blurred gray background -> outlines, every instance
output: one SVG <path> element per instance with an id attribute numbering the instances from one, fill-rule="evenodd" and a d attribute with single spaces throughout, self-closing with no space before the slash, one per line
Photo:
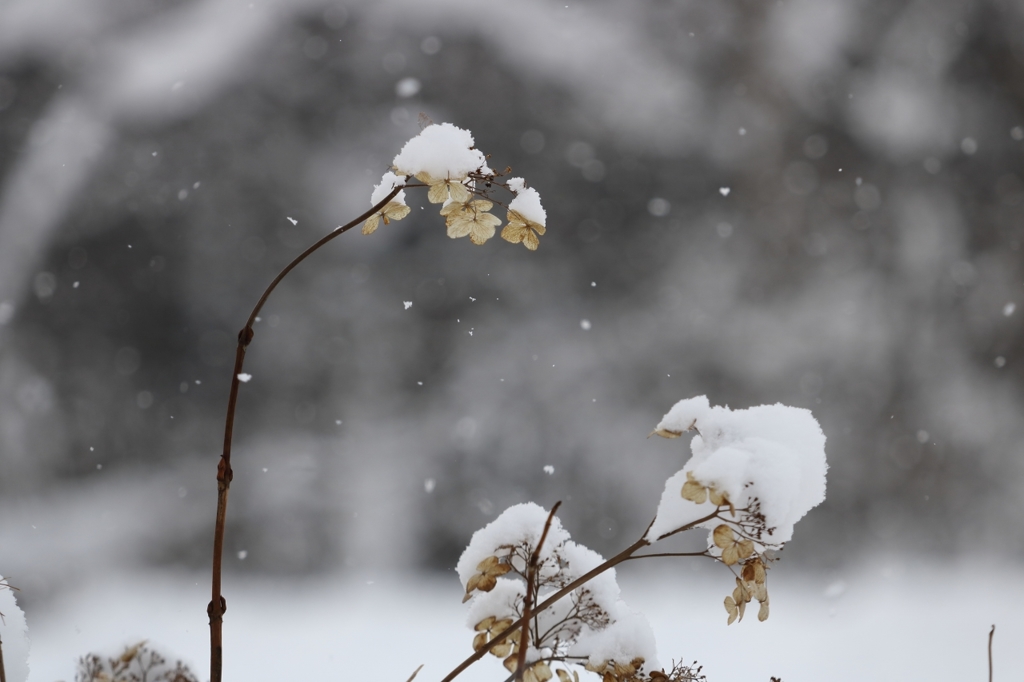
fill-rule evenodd
<path id="1" fill-rule="evenodd" d="M 1024 442 L 1022 344 L 1024 195 L 1024 2 L 856 0 L 574 2 L 447 0 L 1 0 L 0 5 L 0 573 L 13 577 L 26 604 L 109 567 L 205 567 L 212 542 L 215 481 L 235 336 L 266 283 L 307 244 L 368 208 L 370 191 L 405 141 L 419 131 L 418 113 L 470 129 L 495 168 L 511 167 L 542 193 L 549 229 L 537 254 L 496 239 L 482 247 L 446 238 L 443 222 L 421 194 L 409 193 L 414 215 L 366 237 L 348 233 L 310 258 L 274 293 L 257 326 L 239 406 L 228 540 L 230 571 L 295 576 L 375 567 L 449 569 L 473 532 L 511 503 L 564 501 L 561 517 L 577 539 L 606 554 L 631 542 L 646 526 L 666 478 L 686 461 L 687 442 L 644 438 L 675 400 L 700 394 L 733 407 L 780 402 L 812 409 L 828 437 L 829 499 L 800 524 L 787 558 L 829 570 L 878 547 L 947 556 L 972 549 L 1020 555 Z"/>

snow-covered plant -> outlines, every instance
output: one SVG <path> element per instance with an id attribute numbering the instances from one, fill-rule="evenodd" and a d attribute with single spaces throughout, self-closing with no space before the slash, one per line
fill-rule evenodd
<path id="1" fill-rule="evenodd" d="M 315 251 L 356 225 L 363 224 L 362 234 L 372 234 L 383 224 L 405 218 L 411 210 L 406 201 L 406 189 L 426 188 L 428 202 L 442 205 L 440 211 L 445 220 L 449 238 L 469 237 L 474 244 L 483 244 L 493 237 L 502 220 L 490 212 L 495 204 L 505 207 L 507 222 L 501 232 L 502 238 L 513 243 L 522 243 L 528 250 L 536 250 L 546 230 L 546 215 L 536 190 L 528 187 L 522 178 L 503 179 L 512 169 L 496 172 L 487 167 L 487 156 L 475 148 L 472 134 L 449 123 L 427 125 L 418 135 L 407 142 L 371 194 L 372 208 L 350 222 L 331 231 L 288 264 L 274 279 L 260 297 L 239 334 L 228 404 L 223 451 L 218 464 L 218 501 L 213 554 L 212 597 L 207 609 L 211 631 L 211 682 L 220 682 L 222 677 L 222 626 L 226 603 L 220 590 L 228 493 L 233 476 L 231 450 L 235 412 L 240 385 L 252 378 L 242 371 L 246 350 L 254 337 L 253 325 L 269 296 L 288 273 Z M 513 197 L 506 205 L 492 195 L 500 188 L 507 190 Z"/>
<path id="2" fill-rule="evenodd" d="M 386 225 L 407 216 L 411 210 L 406 203 L 403 187 L 427 186 L 429 203 L 442 204 L 441 215 L 445 217 L 448 236 L 452 238 L 469 237 L 474 244 L 482 245 L 494 235 L 501 220 L 489 212 L 495 204 L 504 205 L 492 196 L 494 187 L 502 186 L 515 196 L 506 207 L 508 222 L 501 232 L 502 238 L 513 243 L 523 243 L 530 251 L 539 248 L 539 236 L 546 232 L 546 215 L 536 190 L 527 187 L 523 178 L 511 178 L 504 184 L 499 181 L 510 169 L 502 173 L 491 170 L 487 165 L 487 157 L 475 147 L 471 133 L 448 123 L 424 127 L 419 135 L 409 140 L 393 161 L 393 171 L 386 172 L 371 196 L 371 203 L 376 204 L 388 197 L 386 204 L 366 220 L 362 230 L 363 234 L 372 234 L 382 222 Z M 423 184 L 407 184 L 410 175 Z"/>
<path id="3" fill-rule="evenodd" d="M 660 422 L 653 433 L 672 439 L 692 430 L 697 433 L 690 442 L 693 455 L 684 468 L 667 481 L 655 519 L 646 536 L 652 542 L 668 536 L 714 509 L 714 518 L 696 524 L 709 530 L 708 553 L 730 567 L 737 567 L 736 589 L 725 601 L 730 623 L 743 618 L 745 606 L 754 597 L 760 604 L 758 616 L 763 622 L 770 613 L 765 574 L 776 552 L 792 538 L 795 523 L 824 500 L 827 465 L 824 451 L 825 437 L 810 411 L 777 404 L 733 411 L 726 407 L 711 407 L 705 395 L 678 402 Z"/>
<path id="4" fill-rule="evenodd" d="M 4 577 L 0 575 L 0 681 L 9 679 L 13 682 L 22 682 L 28 678 L 29 643 L 24 613 L 16 602 L 14 592 L 17 588 L 13 587 Z M 5 652 L 7 657 L 5 662 Z"/>
<path id="5" fill-rule="evenodd" d="M 667 481 L 654 521 L 637 541 L 609 560 L 573 541 L 555 516 L 558 504 L 549 512 L 532 503 L 513 506 L 476 534 L 458 563 L 458 572 L 469 603 L 474 653 L 442 680 L 449 682 L 487 653 L 500 657 L 515 680 L 579 682 L 579 668 L 599 675 L 604 682 L 702 682 L 700 667 L 673 663 L 667 671 L 658 663 L 653 634 L 643 615 L 632 612 L 620 598 L 613 568 L 624 561 L 661 556 L 702 556 L 725 564 L 735 575 L 736 587 L 724 603 L 731 623 L 742 618 L 748 602 L 760 602 L 759 619 L 768 618 L 767 572 L 775 553 L 792 537 L 794 523 L 825 498 L 824 435 L 808 411 L 777 405 L 735 411 L 711 406 L 704 396 L 678 402 L 652 432 L 671 439 L 693 430 L 692 458 Z M 232 479 L 231 446 L 239 386 L 251 377 L 243 372 L 245 353 L 254 336 L 253 325 L 266 300 L 287 274 L 313 252 L 358 224 L 367 235 L 410 214 L 405 191 L 425 187 L 428 203 L 440 204 L 449 238 L 469 237 L 476 245 L 493 238 L 502 220 L 490 212 L 496 204 L 507 209 L 502 238 L 535 251 L 546 230 L 546 215 L 537 192 L 518 177 L 502 179 L 512 171 L 493 172 L 469 132 L 447 123 L 428 126 L 405 144 L 371 194 L 369 211 L 326 235 L 289 263 L 265 289 L 239 334 L 229 398 L 223 451 L 218 466 L 218 499 L 213 558 L 212 598 L 208 608 L 211 637 L 211 682 L 222 682 L 222 625 L 226 604 L 220 589 L 228 490 Z M 667 537 L 698 528 L 709 530 L 708 548 L 700 553 L 637 553 Z M 118 679 L 112 666 L 146 665 L 141 644 L 117 659 L 83 658 L 83 680 Z M 504 189 L 513 197 L 506 205 L 493 195 Z M 189 672 L 183 671 L 170 682 L 190 682 Z"/>
<path id="6" fill-rule="evenodd" d="M 531 503 L 513 506 L 475 534 L 456 567 L 470 605 L 469 624 L 474 629 L 473 654 L 443 680 L 449 682 L 487 652 L 499 657 L 518 680 L 544 682 L 557 674 L 561 682 L 579 679 L 573 664 L 601 675 L 603 682 L 626 682 L 703 679 L 698 668 L 676 664 L 667 673 L 657 661 L 653 635 L 644 617 L 629 610 L 620 598 L 613 567 L 625 561 L 668 556 L 702 556 L 724 564 L 734 573 L 736 587 L 724 602 L 729 625 L 742 618 L 748 602 L 759 601 L 759 621 L 769 618 L 767 572 L 775 555 L 792 537 L 795 523 L 824 499 L 827 466 L 824 452 L 825 436 L 809 411 L 777 404 L 732 411 L 726 407 L 711 407 L 706 396 L 679 401 L 660 421 L 653 433 L 672 439 L 694 430 L 691 459 L 667 481 L 654 519 L 639 540 L 609 560 L 572 541 L 555 516 L 558 504 L 549 512 Z M 693 529 L 708 529 L 708 548 L 702 552 L 637 554 L 640 550 L 668 537 Z"/>

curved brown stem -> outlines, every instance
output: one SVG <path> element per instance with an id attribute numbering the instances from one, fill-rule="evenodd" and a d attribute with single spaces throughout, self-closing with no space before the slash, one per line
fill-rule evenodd
<path id="1" fill-rule="evenodd" d="M 327 234 L 296 257 L 279 273 L 265 290 L 251 312 L 245 326 L 239 333 L 228 404 L 223 449 L 217 472 L 218 494 L 212 567 L 212 597 L 207 609 L 210 622 L 211 649 L 210 654 L 210 682 L 222 682 L 223 649 L 222 626 L 226 604 L 221 588 L 223 550 L 228 494 L 233 475 L 231 464 L 231 448 L 235 415 L 246 349 L 254 337 L 253 323 L 270 295 L 278 285 L 296 266 L 321 247 L 384 208 L 403 188 L 398 186 L 383 199 L 359 217 Z"/>

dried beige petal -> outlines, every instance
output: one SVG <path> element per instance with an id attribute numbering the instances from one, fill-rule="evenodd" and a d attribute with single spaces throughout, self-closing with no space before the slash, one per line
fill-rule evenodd
<path id="1" fill-rule="evenodd" d="M 709 488 L 709 493 L 712 504 L 719 506 L 724 506 L 729 504 L 729 500 L 727 494 L 719 491 L 713 488 Z"/>
<path id="2" fill-rule="evenodd" d="M 682 433 L 676 431 L 665 429 L 655 429 L 652 433 L 652 435 L 657 435 L 664 438 L 668 439 L 672 439 L 681 437 Z"/>
<path id="3" fill-rule="evenodd" d="M 724 548 L 722 552 L 722 561 L 727 565 L 734 565 L 740 560 L 738 547 L 735 543 Z M 489 591 L 488 589 L 483 591 Z"/>
<path id="4" fill-rule="evenodd" d="M 381 213 L 385 223 L 387 225 L 389 220 L 400 220 L 405 217 L 411 212 L 411 208 L 403 203 L 400 203 L 392 201 L 387 204 Z"/>
<path id="5" fill-rule="evenodd" d="M 748 583 L 748 585 L 752 586 L 751 591 L 751 595 L 760 602 L 764 602 L 768 599 L 768 595 L 766 585 L 763 583 L 755 583 Z"/>
<path id="6" fill-rule="evenodd" d="M 562 669 L 557 669 L 556 672 L 560 682 L 570 682 L 570 678 L 569 673 Z"/>
<path id="7" fill-rule="evenodd" d="M 738 583 L 732 594 L 735 603 L 740 604 L 745 603 L 750 601 L 750 595 L 743 584 L 738 581 Z"/>
<path id="8" fill-rule="evenodd" d="M 467 581 L 466 590 L 467 595 L 476 590 L 480 582 L 484 577 L 484 573 L 476 573 Z"/>
<path id="9" fill-rule="evenodd" d="M 505 630 L 512 625 L 513 619 L 507 618 L 501 620 L 495 621 L 491 627 L 491 631 L 495 634 L 499 634 Z"/>
<path id="10" fill-rule="evenodd" d="M 495 616 L 489 616 L 478 622 L 474 627 L 474 631 L 489 631 L 492 627 L 495 622 Z"/>
<path id="11" fill-rule="evenodd" d="M 364 224 L 361 231 L 365 235 L 369 235 L 376 231 L 379 225 L 380 219 L 380 214 L 378 213 L 369 217 Z"/>
<path id="12" fill-rule="evenodd" d="M 713 540 L 716 546 L 723 549 L 733 546 L 735 543 L 733 529 L 727 525 L 723 524 L 716 527 L 713 532 Z"/>
<path id="13" fill-rule="evenodd" d="M 497 657 L 502 658 L 506 657 L 512 652 L 513 644 L 507 640 L 493 647 L 490 652 Z"/>
<path id="14" fill-rule="evenodd" d="M 747 538 L 738 542 L 737 545 L 740 557 L 744 559 L 748 558 L 753 555 L 754 549 L 753 542 Z"/>
<path id="15" fill-rule="evenodd" d="M 532 673 L 536 682 L 546 682 L 552 678 L 553 674 L 547 662 L 541 661 L 532 666 L 527 672 Z"/>
<path id="16" fill-rule="evenodd" d="M 699 483 L 693 480 L 688 480 L 683 486 L 681 492 L 682 497 L 697 504 L 703 504 L 707 498 L 707 493 L 706 488 Z M 688 471 L 688 479 L 691 475 Z"/>
<path id="17" fill-rule="evenodd" d="M 508 223 L 501 233 L 502 238 L 512 243 L 522 243 L 530 250 L 536 250 L 539 245 L 539 235 L 545 234 L 546 229 L 543 225 L 527 219 L 516 211 L 510 209 L 507 213 Z"/>
<path id="18" fill-rule="evenodd" d="M 447 182 L 447 188 L 453 202 L 466 203 L 470 201 L 472 197 L 471 193 L 465 185 L 460 182 Z"/>
<path id="19" fill-rule="evenodd" d="M 428 201 L 435 204 L 444 203 L 448 198 L 448 189 L 446 183 L 442 181 L 430 185 L 428 191 Z"/>
<path id="20" fill-rule="evenodd" d="M 478 651 L 488 644 L 488 636 L 486 632 L 481 632 L 474 636 L 472 647 L 474 651 Z"/>
<path id="21" fill-rule="evenodd" d="M 731 625 L 739 616 L 739 611 L 735 602 L 731 596 L 727 596 L 724 601 L 724 606 L 729 616 L 727 624 Z"/>
<path id="22" fill-rule="evenodd" d="M 769 616 L 769 605 L 768 601 L 763 601 L 759 609 L 758 616 L 758 621 L 764 622 Z"/>
<path id="23" fill-rule="evenodd" d="M 513 655 L 506 658 L 503 662 L 504 667 L 511 672 L 515 672 L 518 664 L 516 655 Z"/>

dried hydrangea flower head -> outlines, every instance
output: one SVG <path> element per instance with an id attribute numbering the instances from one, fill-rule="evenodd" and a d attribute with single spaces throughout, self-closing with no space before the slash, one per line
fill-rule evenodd
<path id="1" fill-rule="evenodd" d="M 546 232 L 546 214 L 535 189 L 527 188 L 522 178 L 512 178 L 505 183 L 500 180 L 510 169 L 497 173 L 488 167 L 486 156 L 475 148 L 472 133 L 448 123 L 428 125 L 415 137 L 408 141 L 393 161 L 393 169 L 385 174 L 371 197 L 371 204 L 376 205 L 399 187 L 428 187 L 427 198 L 430 203 L 442 204 L 441 215 L 446 218 L 447 235 L 454 239 L 468 236 L 474 244 L 482 245 L 494 236 L 501 220 L 490 212 L 495 204 L 506 207 L 508 223 L 500 234 L 506 241 L 523 244 L 532 251 L 539 247 L 539 236 Z M 405 201 L 405 191 L 401 190 L 379 211 L 367 220 L 363 228 L 363 234 L 372 234 L 383 220 L 384 224 L 407 216 L 410 210 Z M 504 188 L 516 196 L 506 205 L 493 195 L 497 188 Z M 406 184 L 409 177 L 415 178 L 420 184 Z"/>
<path id="2" fill-rule="evenodd" d="M 530 618 L 530 632 L 523 669 L 523 679 L 544 682 L 557 674 L 561 682 L 570 678 L 569 672 L 553 666 L 583 664 L 602 670 L 639 670 L 637 662 L 647 661 L 657 669 L 654 638 L 646 619 L 630 610 L 620 598 L 615 573 L 611 569 L 572 591 L 572 595 Z M 501 625 L 508 626 L 522 617 L 530 559 L 538 546 L 549 512 L 530 502 L 509 508 L 490 524 L 476 532 L 458 564 L 457 571 L 470 599 L 469 623 L 474 630 L 474 650 L 478 651 L 503 632 Z M 592 570 L 604 561 L 600 555 L 574 542 L 555 516 L 541 545 L 534 574 L 536 599 L 542 600 Z M 512 673 L 517 669 L 520 638 L 511 634 L 494 644 L 489 653 L 504 658 L 503 664 Z"/>
<path id="3" fill-rule="evenodd" d="M 468 236 L 474 244 L 481 245 L 494 236 L 497 226 L 501 223 L 500 219 L 488 212 L 493 206 L 492 201 L 482 200 L 476 200 L 465 203 L 450 202 L 441 209 L 441 215 L 446 218 L 448 236 L 453 239 Z"/>
<path id="4" fill-rule="evenodd" d="M 149 647 L 146 640 L 132 646 L 126 647 L 121 655 L 110 657 L 102 657 L 96 654 L 90 654 L 79 659 L 76 680 L 80 682 L 197 682 L 197 678 L 191 670 L 178 660 L 172 667 L 165 657 Z"/>
<path id="5" fill-rule="evenodd" d="M 827 466 L 824 452 L 825 436 L 809 411 L 777 404 L 732 411 L 726 407 L 711 407 L 705 395 L 678 402 L 656 426 L 654 433 L 672 439 L 692 429 L 697 432 L 690 444 L 693 455 L 684 468 L 667 481 L 655 520 L 646 537 L 653 542 L 699 519 L 708 519 L 700 524 L 709 530 L 707 553 L 730 567 L 738 567 L 737 588 L 724 602 L 731 623 L 742 618 L 745 606 L 753 598 L 761 602 L 759 620 L 769 617 L 766 575 L 772 551 L 780 549 L 792 538 L 794 524 L 824 499 Z"/>

